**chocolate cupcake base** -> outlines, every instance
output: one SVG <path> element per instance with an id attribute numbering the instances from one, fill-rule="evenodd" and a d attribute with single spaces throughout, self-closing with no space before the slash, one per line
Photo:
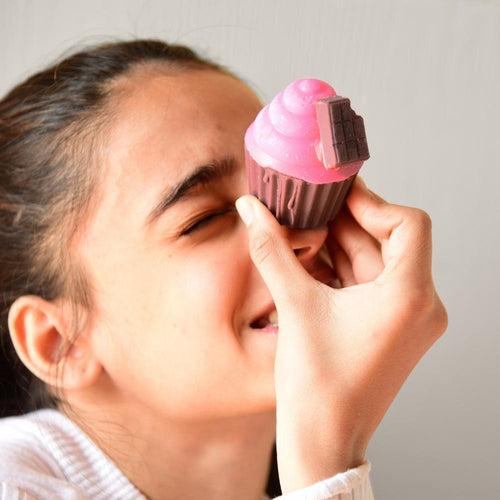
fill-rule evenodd
<path id="1" fill-rule="evenodd" d="M 269 167 L 263 167 L 254 160 L 246 149 L 245 152 L 249 192 L 263 202 L 276 218 L 280 224 L 295 228 L 314 228 L 323 226 L 334 219 L 340 210 L 357 173 L 344 180 L 336 183 L 318 184 L 310 183 L 304 180 L 283 174 Z"/>

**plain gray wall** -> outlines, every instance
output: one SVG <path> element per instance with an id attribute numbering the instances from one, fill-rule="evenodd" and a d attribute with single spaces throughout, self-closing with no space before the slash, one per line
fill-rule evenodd
<path id="1" fill-rule="evenodd" d="M 366 455 L 373 464 L 372 479 L 377 500 L 500 498 L 500 486 L 495 472 L 499 453 L 500 309 L 498 288 L 500 283 L 499 128 L 494 124 L 500 117 L 500 2 L 453 0 L 303 1 L 165 0 L 136 2 L 131 0 L 41 1 L 0 0 L 0 37 L 1 55 L 0 93 L 77 44 L 103 41 L 115 37 L 157 37 L 188 44 L 232 68 L 247 80 L 266 101 L 294 78 L 315 77 L 329 81 L 339 93 L 350 97 L 354 109 L 364 116 L 371 156 L 360 172 L 371 188 L 394 203 L 420 207 L 429 212 L 433 220 L 435 284 L 449 312 L 449 330 L 416 366 L 372 439 Z"/>

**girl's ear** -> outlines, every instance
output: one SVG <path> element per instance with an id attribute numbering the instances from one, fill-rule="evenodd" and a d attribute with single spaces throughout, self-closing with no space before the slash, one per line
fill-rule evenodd
<path id="1" fill-rule="evenodd" d="M 82 389 L 95 383 L 99 377 L 102 366 L 92 351 L 92 347 L 86 335 L 80 335 L 73 346 L 68 349 L 70 333 L 66 327 L 66 322 L 62 307 L 35 295 L 25 295 L 17 298 L 10 308 L 8 318 L 8 325 L 11 338 L 16 351 L 20 359 L 32 373 L 49 385 L 63 389 Z"/>

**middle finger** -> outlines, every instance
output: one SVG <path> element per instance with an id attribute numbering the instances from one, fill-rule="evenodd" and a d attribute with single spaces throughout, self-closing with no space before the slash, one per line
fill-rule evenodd
<path id="1" fill-rule="evenodd" d="M 365 283 L 373 280 L 384 270 L 380 244 L 357 223 L 350 212 L 347 206 L 344 205 L 336 218 L 328 226 L 330 231 L 351 262 L 353 271 L 355 278 L 358 283 Z M 332 237 L 329 233 L 325 244 L 329 249 L 329 241 Z"/>

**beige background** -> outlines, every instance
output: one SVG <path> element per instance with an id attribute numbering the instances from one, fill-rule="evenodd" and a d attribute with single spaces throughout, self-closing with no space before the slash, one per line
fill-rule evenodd
<path id="1" fill-rule="evenodd" d="M 364 116 L 372 156 L 360 172 L 371 188 L 395 203 L 425 208 L 433 218 L 435 283 L 449 311 L 449 330 L 415 368 L 372 439 L 367 455 L 373 464 L 372 478 L 376 498 L 386 500 L 499 498 L 498 466 L 500 407 L 499 399 L 500 361 L 500 268 L 499 153 L 500 83 L 500 2 L 491 0 L 345 1 L 217 1 L 169 0 L 136 2 L 131 0 L 41 1 L 0 0 L 1 93 L 69 48 L 114 37 L 153 36 L 190 45 L 235 69 L 267 100 L 291 80 L 302 77 L 316 77 L 329 81 L 339 93 L 351 97 L 353 108 Z"/>

